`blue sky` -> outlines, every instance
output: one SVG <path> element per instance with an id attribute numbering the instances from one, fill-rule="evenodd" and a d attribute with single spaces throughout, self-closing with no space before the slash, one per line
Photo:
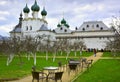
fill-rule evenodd
<path id="1" fill-rule="evenodd" d="M 41 18 L 41 14 L 40 16 L 41 11 L 41 9 L 42 11 L 44 4 L 48 14 L 46 17 L 47 22 L 48 20 L 48 26 L 51 30 L 52 29 L 56 28 L 57 24 L 62 20 L 63 16 L 63 11 L 64 13 L 64 17 L 67 22 L 70 26 L 71 27 L 69 28 L 74 30 L 76 26 L 79 27 L 85 21 L 103 21 L 106 25 L 110 26 L 109 25 L 111 21 L 112 15 L 117 16 L 120 14 L 118 13 L 120 10 L 120 0 L 37 0 L 38 4 L 40 7 L 39 17 Z M 31 7 L 34 3 L 34 0 L 0 0 L 0 35 L 7 36 L 9 36 L 9 31 L 11 31 L 18 22 L 19 20 L 19 15 L 25 6 L 26 2 L 27 2 L 29 8 L 31 9 Z M 31 16 L 31 13 L 28 15 Z"/>

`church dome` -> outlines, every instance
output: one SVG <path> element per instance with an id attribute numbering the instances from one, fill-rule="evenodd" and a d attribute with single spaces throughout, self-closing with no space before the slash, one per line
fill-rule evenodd
<path id="1" fill-rule="evenodd" d="M 34 5 L 32 5 L 31 10 L 33 11 L 37 11 L 37 13 L 40 9 L 40 8 L 37 4 L 36 0 L 35 1 Z"/>
<path id="2" fill-rule="evenodd" d="M 27 3 L 25 7 L 23 10 L 24 13 L 29 13 L 30 11 L 30 10 L 27 5 Z"/>
<path id="3" fill-rule="evenodd" d="M 41 10 L 41 15 L 44 16 L 48 15 L 47 14 L 47 12 L 44 7 L 42 11 Z"/>
<path id="4" fill-rule="evenodd" d="M 66 24 L 66 22 L 64 18 L 63 18 L 61 22 L 61 24 Z"/>
<path id="5" fill-rule="evenodd" d="M 58 23 L 57 27 L 61 27 L 60 23 L 59 25 Z"/>
<path id="6" fill-rule="evenodd" d="M 68 24 L 64 24 L 65 26 L 69 28 L 70 26 Z"/>

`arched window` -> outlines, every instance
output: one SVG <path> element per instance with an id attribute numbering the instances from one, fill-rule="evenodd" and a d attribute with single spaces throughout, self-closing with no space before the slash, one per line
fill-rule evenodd
<path id="1" fill-rule="evenodd" d="M 55 32 L 55 30 L 52 31 Z"/>
<path id="2" fill-rule="evenodd" d="M 103 27 L 101 27 L 100 30 L 103 30 Z"/>
<path id="3" fill-rule="evenodd" d="M 64 29 L 62 28 L 61 26 L 60 30 Z"/>
<path id="4" fill-rule="evenodd" d="M 99 27 L 98 23 L 96 26 L 97 27 Z"/>
<path id="5" fill-rule="evenodd" d="M 26 31 L 28 31 L 28 26 L 26 26 Z"/>
<path id="6" fill-rule="evenodd" d="M 85 28 L 81 29 L 84 31 L 85 31 Z"/>
<path id="7" fill-rule="evenodd" d="M 67 32 L 66 28 L 64 31 Z"/>
<path id="8" fill-rule="evenodd" d="M 75 29 L 77 30 L 79 28 L 76 27 Z"/>
<path id="9" fill-rule="evenodd" d="M 89 26 L 90 25 L 86 25 L 87 29 Z"/>
<path id="10" fill-rule="evenodd" d="M 30 30 L 32 30 L 32 26 L 30 26 Z"/>

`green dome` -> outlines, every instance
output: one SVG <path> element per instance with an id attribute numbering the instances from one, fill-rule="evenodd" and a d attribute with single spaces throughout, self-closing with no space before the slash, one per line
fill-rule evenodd
<path id="1" fill-rule="evenodd" d="M 37 11 L 37 13 L 40 9 L 40 8 L 37 4 L 36 0 L 35 1 L 34 5 L 32 5 L 31 10 L 33 11 Z"/>
<path id="2" fill-rule="evenodd" d="M 66 22 L 64 18 L 63 18 L 61 22 L 61 24 L 66 24 Z"/>
<path id="3" fill-rule="evenodd" d="M 60 23 L 59 25 L 58 23 L 57 27 L 61 27 Z"/>
<path id="4" fill-rule="evenodd" d="M 23 10 L 24 13 L 29 13 L 30 11 L 30 10 L 27 5 L 27 3 L 25 7 Z"/>
<path id="5" fill-rule="evenodd" d="M 70 26 L 68 24 L 64 24 L 65 26 L 69 28 Z"/>
<path id="6" fill-rule="evenodd" d="M 41 10 L 41 15 L 44 16 L 48 15 L 47 14 L 47 12 L 44 7 L 42 11 Z"/>

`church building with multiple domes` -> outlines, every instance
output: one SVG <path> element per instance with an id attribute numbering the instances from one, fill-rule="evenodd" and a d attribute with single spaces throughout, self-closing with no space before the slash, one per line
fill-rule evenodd
<path id="1" fill-rule="evenodd" d="M 49 35 L 51 40 L 52 40 L 68 39 L 73 43 L 77 40 L 82 41 L 84 42 L 87 48 L 95 48 L 100 50 L 101 49 L 105 49 L 106 45 L 106 42 L 113 39 L 114 35 L 114 32 L 109 28 L 101 21 L 90 21 L 84 22 L 78 29 L 76 26 L 75 30 L 71 30 L 69 25 L 67 21 L 66 21 L 64 17 L 63 18 L 60 23 L 56 24 L 56 28 L 52 30 L 48 29 L 48 23 L 46 18 L 47 14 L 47 12 L 44 6 L 41 12 L 42 18 L 38 17 L 39 11 L 40 13 L 40 8 L 36 0 L 35 0 L 34 4 L 31 7 L 31 11 L 29 8 L 27 4 L 25 6 L 23 10 L 24 16 L 23 18 L 22 12 L 20 15 L 19 22 L 10 33 L 10 37 L 15 37 L 21 40 L 26 38 L 29 37 L 36 38 L 37 36 L 48 35 Z M 32 13 L 32 17 L 29 17 L 30 10 Z"/>

